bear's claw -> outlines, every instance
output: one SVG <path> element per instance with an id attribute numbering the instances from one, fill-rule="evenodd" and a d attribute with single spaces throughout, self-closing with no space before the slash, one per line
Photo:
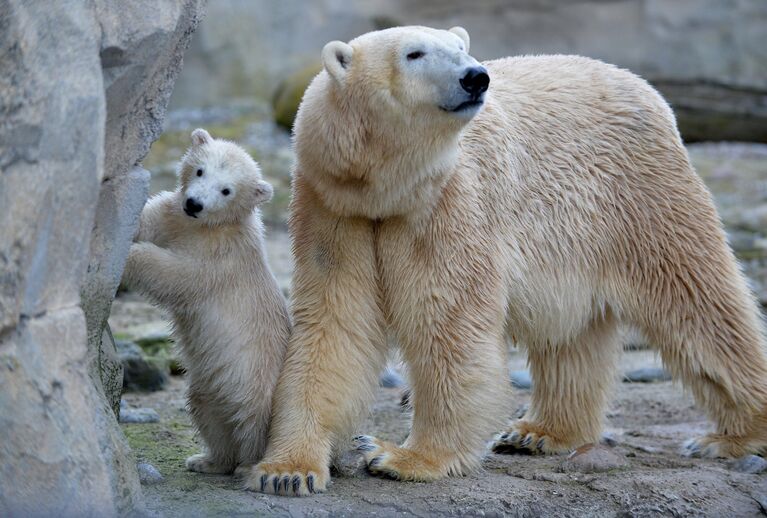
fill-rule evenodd
<path id="1" fill-rule="evenodd" d="M 309 493 L 315 493 L 314 483 L 314 479 L 313 475 L 309 474 L 307 478 L 307 486 Z"/>
<path id="2" fill-rule="evenodd" d="M 308 469 L 293 463 L 280 463 L 268 464 L 262 463 L 253 467 L 245 480 L 245 489 L 278 495 L 295 496 L 305 496 L 325 491 L 327 481 L 329 477 L 329 473 L 323 473 L 321 469 Z"/>

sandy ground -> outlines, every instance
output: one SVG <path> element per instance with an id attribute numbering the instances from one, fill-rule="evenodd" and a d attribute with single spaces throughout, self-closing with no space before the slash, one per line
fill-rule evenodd
<path id="1" fill-rule="evenodd" d="M 705 432 L 709 423 L 680 386 L 671 382 L 641 383 L 616 383 L 604 430 L 618 443 L 610 450 L 627 464 L 601 473 L 566 472 L 562 466 L 566 456 L 539 457 L 489 454 L 481 472 L 464 478 L 454 478 L 432 483 L 406 483 L 370 477 L 360 465 L 358 455 L 350 452 L 341 457 L 340 468 L 326 494 L 299 499 L 244 492 L 234 478 L 185 472 L 184 459 L 201 448 L 185 409 L 185 380 L 174 376 L 165 390 L 150 394 L 126 393 L 124 399 L 132 407 L 152 407 L 162 416 L 159 423 L 122 425 L 138 460 L 157 466 L 165 481 L 143 487 L 149 511 L 167 517 L 261 515 L 307 516 L 425 516 L 430 515 L 509 516 L 757 516 L 767 512 L 767 474 L 756 475 L 737 472 L 730 461 L 686 459 L 677 453 L 683 440 Z M 393 441 L 402 441 L 408 433 L 408 413 L 399 406 L 402 389 L 380 389 L 370 415 L 358 431 Z M 119 335 L 152 332 L 163 327 L 162 314 L 132 293 L 117 298 L 110 321 L 114 331 Z M 287 237 L 282 231 L 272 231 L 269 240 L 273 266 L 284 286 L 292 268 Z M 660 365 L 653 352 L 640 350 L 623 353 L 619 371 Z M 508 414 L 529 402 L 529 390 L 515 390 Z M 511 353 L 510 370 L 524 369 L 525 358 L 521 352 Z"/>
<path id="2" fill-rule="evenodd" d="M 644 384 L 617 384 L 605 429 L 618 441 L 613 451 L 628 462 L 626 466 L 601 473 L 562 472 L 563 456 L 539 457 L 491 454 L 484 460 L 482 472 L 463 478 L 454 478 L 431 483 L 407 483 L 370 477 L 358 465 L 357 456 L 351 452 L 342 458 L 342 473 L 335 476 L 326 494 L 299 499 L 243 492 L 234 478 L 185 472 L 182 461 L 200 446 L 183 405 L 184 380 L 176 377 L 168 390 L 146 395 L 127 394 L 125 400 L 132 406 L 151 406 L 160 413 L 161 423 L 122 425 L 138 458 L 156 465 L 166 480 L 143 488 L 149 510 L 165 516 L 228 516 L 262 514 L 294 516 L 415 516 L 448 515 L 490 516 L 760 516 L 767 504 L 767 476 L 735 472 L 728 460 L 694 460 L 681 457 L 676 451 L 684 439 L 703 432 L 708 426 L 688 395 L 671 382 Z M 408 432 L 408 415 L 399 408 L 400 389 L 380 389 L 371 414 L 359 430 L 388 440 L 402 441 Z M 623 366 L 646 364 L 648 357 L 643 353 L 626 353 Z M 523 406 L 529 399 L 529 392 L 517 390 L 514 396 L 513 406 Z"/>

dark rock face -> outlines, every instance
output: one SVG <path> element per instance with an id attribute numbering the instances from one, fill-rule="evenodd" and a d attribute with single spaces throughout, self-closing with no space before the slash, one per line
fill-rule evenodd
<path id="1" fill-rule="evenodd" d="M 152 392 L 160 390 L 164 387 L 168 380 L 167 365 L 159 365 L 155 362 L 148 361 L 144 356 L 143 352 L 139 346 L 132 342 L 118 341 L 116 345 L 122 370 L 122 389 L 126 391 L 141 391 Z"/>
<path id="2" fill-rule="evenodd" d="M 115 416 L 123 374 L 105 322 L 148 189 L 148 173 L 137 166 L 160 131 L 164 110 L 185 50 L 201 12 L 203 0 L 172 0 L 167 2 L 102 0 L 92 2 L 25 0 L 0 0 L 0 427 L 3 439 L 0 457 L 0 515 L 118 515 L 142 508 L 138 475 Z"/>

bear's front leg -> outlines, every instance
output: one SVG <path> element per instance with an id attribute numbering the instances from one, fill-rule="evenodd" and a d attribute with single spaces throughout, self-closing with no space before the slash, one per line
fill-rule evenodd
<path id="1" fill-rule="evenodd" d="M 333 448 L 342 440 L 348 440 L 358 419 L 364 415 L 375 393 L 378 374 L 386 361 L 386 348 L 376 275 L 372 222 L 362 219 L 341 218 L 325 211 L 317 200 L 302 188 L 299 177 L 291 222 L 296 262 L 293 290 L 294 327 L 273 403 L 274 413 L 265 458 L 246 476 L 245 487 L 252 490 L 285 495 L 305 495 L 324 491 L 329 480 L 329 465 Z"/>
<path id="2" fill-rule="evenodd" d="M 488 248 L 480 244 L 466 243 L 466 237 L 477 233 L 452 227 L 446 223 L 456 219 L 440 216 L 433 218 L 440 226 L 423 228 L 395 222 L 382 224 L 378 246 L 387 312 L 409 372 L 413 410 L 412 428 L 406 441 L 400 447 L 365 435 L 356 438 L 357 448 L 363 452 L 370 472 L 402 480 L 430 481 L 451 475 L 461 475 L 476 469 L 485 450 L 486 442 L 501 423 L 509 402 L 504 335 L 504 300 L 500 273 Z"/>

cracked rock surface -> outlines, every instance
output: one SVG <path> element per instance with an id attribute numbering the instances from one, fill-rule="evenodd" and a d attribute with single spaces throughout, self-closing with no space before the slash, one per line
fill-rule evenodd
<path id="1" fill-rule="evenodd" d="M 167 102 L 185 50 L 201 15 L 203 0 L 150 1 L 0 0 L 0 437 L 0 515 L 113 516 L 143 509 L 137 471 L 115 417 L 123 375 L 106 322 L 138 218 L 148 193 L 149 174 L 137 166 L 159 134 Z"/>

